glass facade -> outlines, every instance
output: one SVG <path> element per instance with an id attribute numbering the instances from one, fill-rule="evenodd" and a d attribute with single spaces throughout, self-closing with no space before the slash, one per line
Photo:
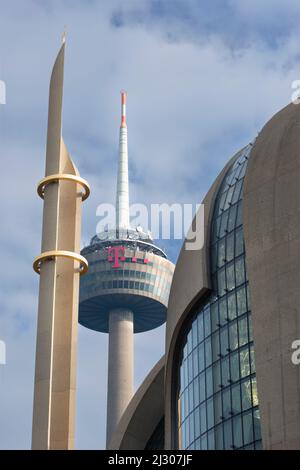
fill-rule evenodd
<path id="1" fill-rule="evenodd" d="M 242 221 L 242 202 L 244 177 L 251 149 L 250 145 L 240 152 L 223 180 L 216 199 L 211 228 L 211 259 L 212 291 L 209 297 L 192 316 L 187 326 L 181 343 L 180 362 L 177 392 L 178 408 L 177 418 L 178 434 L 178 448 L 183 449 L 261 449 L 260 419 L 257 394 L 252 326 Z"/>

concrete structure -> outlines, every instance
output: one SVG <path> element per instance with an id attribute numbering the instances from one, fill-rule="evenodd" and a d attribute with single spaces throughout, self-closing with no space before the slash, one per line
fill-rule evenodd
<path id="1" fill-rule="evenodd" d="M 110 436 L 112 431 L 117 425 L 133 394 L 133 383 L 134 379 L 133 360 L 133 333 L 133 312 L 129 309 L 117 308 L 111 310 L 109 316 L 109 342 L 108 365 L 108 388 L 107 415 L 109 419 L 107 423 L 107 435 Z"/>
<path id="2" fill-rule="evenodd" d="M 291 345 L 293 341 L 300 338 L 300 214 L 300 109 L 298 105 L 291 104 L 273 117 L 260 134 L 253 150 L 246 176 L 244 192 L 244 228 L 246 246 L 252 308 L 256 358 L 257 377 L 262 429 L 263 447 L 269 449 L 300 449 L 300 367 L 291 362 Z"/>
<path id="3" fill-rule="evenodd" d="M 90 268 L 88 275 L 82 279 L 80 290 L 79 322 L 88 328 L 102 332 L 109 332 L 108 390 L 107 395 L 107 445 L 133 394 L 133 334 L 150 330 L 159 326 L 165 322 L 169 293 L 174 267 L 162 250 L 154 245 L 151 234 L 138 227 L 134 230 L 129 223 L 128 162 L 127 128 L 126 121 L 126 93 L 121 92 L 121 117 L 116 207 L 116 228 L 98 234 L 92 238 L 90 245 L 81 251 L 88 261 Z"/>
<path id="4" fill-rule="evenodd" d="M 32 449 L 72 449 L 74 445 L 76 378 L 77 327 L 78 319 L 79 277 L 87 268 L 87 262 L 79 253 L 80 245 L 81 211 L 82 200 L 88 196 L 89 190 L 88 183 L 81 178 L 68 153 L 61 136 L 64 60 L 65 44 L 63 43 L 56 60 L 51 77 L 49 103 L 46 167 L 46 177 L 38 184 L 38 193 L 44 200 L 42 243 L 42 254 L 35 259 L 34 268 L 40 275 L 35 375 L 32 444 Z"/>
<path id="5" fill-rule="evenodd" d="M 300 272 L 300 216 L 300 163 L 300 107 L 292 104 L 275 115 L 263 129 L 254 143 L 247 146 L 235 155 L 222 171 L 205 197 L 205 244 L 201 250 L 189 251 L 184 243 L 178 259 L 171 288 L 167 317 L 164 389 L 159 397 L 157 388 L 152 394 L 152 380 L 147 378 L 129 404 L 111 440 L 110 449 L 146 448 L 151 434 L 156 433 L 158 418 L 153 422 L 148 420 L 148 402 L 157 410 L 164 401 L 164 449 L 300 449 L 300 367 L 293 364 L 291 358 L 293 341 L 300 338 L 300 300 L 299 296 Z M 140 437 L 136 429 L 144 429 Z M 155 368 L 149 375 L 155 376 Z"/>
<path id="6" fill-rule="evenodd" d="M 122 417 L 116 431 L 113 436 L 109 444 L 108 449 L 133 450 L 144 450 L 150 440 L 154 430 L 158 427 L 164 416 L 164 401 L 163 397 L 164 393 L 164 370 L 165 361 L 163 356 L 147 376 L 131 400 Z"/>

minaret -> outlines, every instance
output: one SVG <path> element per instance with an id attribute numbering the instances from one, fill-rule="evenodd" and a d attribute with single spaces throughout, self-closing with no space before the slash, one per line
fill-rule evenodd
<path id="1" fill-rule="evenodd" d="M 87 261 L 79 254 L 80 246 L 81 212 L 82 201 L 88 197 L 90 191 L 88 184 L 79 174 L 67 150 L 62 137 L 62 110 L 65 43 L 64 39 L 54 65 L 50 83 L 45 177 L 38 184 L 38 194 L 44 201 L 42 239 L 42 253 L 35 258 L 33 267 L 40 276 L 36 352 L 32 436 L 32 448 L 41 450 L 64 449 L 73 449 L 75 441 L 75 419 L 77 332 L 79 292 L 79 276 L 87 271 Z"/>
<path id="2" fill-rule="evenodd" d="M 117 186 L 116 209 L 116 227 L 117 231 L 120 229 L 125 229 L 129 228 L 129 199 L 128 166 L 128 139 L 127 135 L 126 112 L 126 91 L 121 91 L 121 120 L 119 142 L 119 152 L 118 173 Z"/>
<path id="3" fill-rule="evenodd" d="M 106 435 L 108 444 L 111 436 L 117 425 L 133 394 L 133 373 L 134 369 L 133 346 L 134 324 L 133 312 L 127 308 L 116 308 L 109 311 L 109 343 L 108 366 L 107 416 L 107 422 Z M 128 149 L 127 136 L 126 113 L 126 93 L 121 91 L 121 119 L 119 145 L 119 156 L 117 186 L 116 211 L 116 226 L 117 238 L 119 238 L 119 230 L 129 229 L 129 202 L 128 179 Z"/>

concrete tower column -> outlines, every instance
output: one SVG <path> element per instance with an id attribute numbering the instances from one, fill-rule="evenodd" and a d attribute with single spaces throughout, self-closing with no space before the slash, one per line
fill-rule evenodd
<path id="1" fill-rule="evenodd" d="M 133 338 L 134 330 L 133 315 L 132 311 L 128 309 L 117 308 L 110 311 L 109 316 L 109 343 L 108 366 L 108 380 L 107 403 L 107 427 L 106 436 L 108 444 L 111 437 L 117 426 L 122 415 L 133 395 Z"/>

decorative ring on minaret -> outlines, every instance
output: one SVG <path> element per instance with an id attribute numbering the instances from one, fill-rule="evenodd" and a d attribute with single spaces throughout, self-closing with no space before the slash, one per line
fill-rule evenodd
<path id="1" fill-rule="evenodd" d="M 87 181 L 81 177 L 70 174 L 56 174 L 45 177 L 38 184 L 37 191 L 39 196 L 43 199 L 44 199 L 44 195 L 46 186 L 49 184 L 53 183 L 57 183 L 59 180 L 72 181 L 81 185 L 84 189 L 84 193 L 82 193 L 82 201 L 86 200 L 89 197 L 90 193 L 90 187 Z"/>
<path id="2" fill-rule="evenodd" d="M 35 258 L 33 264 L 33 268 L 39 275 L 40 273 L 41 264 L 45 261 L 49 260 L 53 260 L 58 257 L 61 257 L 71 259 L 80 262 L 80 273 L 81 275 L 85 274 L 88 270 L 88 261 L 82 256 L 74 252 L 61 250 L 52 250 L 43 253 Z"/>

